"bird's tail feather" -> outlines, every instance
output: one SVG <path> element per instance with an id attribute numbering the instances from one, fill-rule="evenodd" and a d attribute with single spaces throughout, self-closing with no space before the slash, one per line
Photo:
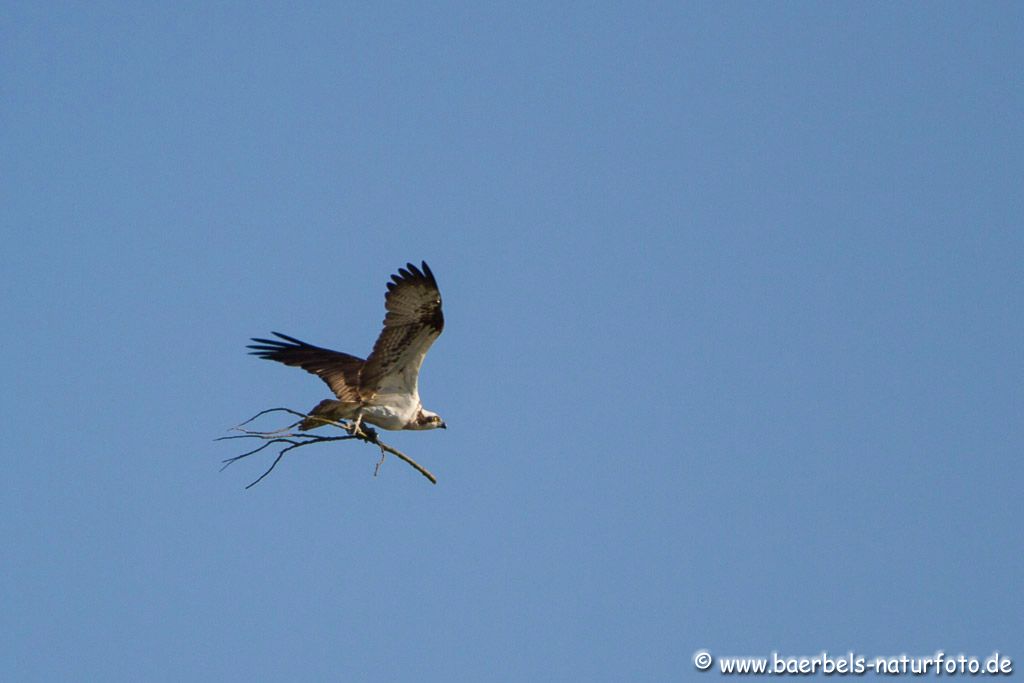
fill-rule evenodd
<path id="1" fill-rule="evenodd" d="M 359 402 L 324 399 L 309 412 L 309 416 L 302 421 L 299 426 L 299 430 L 309 430 L 329 424 L 324 419 L 332 421 L 346 420 L 355 418 L 359 406 Z"/>

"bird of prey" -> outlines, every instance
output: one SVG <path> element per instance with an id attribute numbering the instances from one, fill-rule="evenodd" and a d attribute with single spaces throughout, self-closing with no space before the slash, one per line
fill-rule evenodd
<path id="1" fill-rule="evenodd" d="M 439 414 L 423 409 L 418 392 L 418 374 L 426 353 L 442 331 L 444 323 L 440 293 L 434 276 L 425 261 L 419 269 L 410 262 L 390 279 L 385 297 L 386 315 L 383 328 L 368 358 L 364 359 L 344 353 L 315 346 L 277 332 L 272 332 L 279 340 L 253 338 L 252 355 L 302 368 L 320 377 L 338 398 L 322 400 L 300 424 L 300 429 L 307 430 L 326 424 L 321 418 L 336 421 L 342 419 L 351 421 L 353 434 L 361 434 L 360 425 L 364 421 L 388 430 L 418 430 L 447 428 Z"/>

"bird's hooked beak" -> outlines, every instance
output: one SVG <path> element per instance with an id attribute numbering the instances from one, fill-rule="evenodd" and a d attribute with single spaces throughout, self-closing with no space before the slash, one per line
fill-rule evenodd
<path id="1" fill-rule="evenodd" d="M 447 428 L 446 422 L 442 421 L 440 425 L 440 428 L 444 429 L 448 429 Z"/>

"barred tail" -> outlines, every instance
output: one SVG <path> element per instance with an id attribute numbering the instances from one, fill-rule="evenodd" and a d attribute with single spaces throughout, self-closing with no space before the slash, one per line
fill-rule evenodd
<path id="1" fill-rule="evenodd" d="M 302 421 L 299 426 L 299 430 L 309 430 L 329 424 L 326 420 L 335 421 L 354 419 L 360 404 L 356 402 L 325 399 L 309 412 L 309 416 Z"/>

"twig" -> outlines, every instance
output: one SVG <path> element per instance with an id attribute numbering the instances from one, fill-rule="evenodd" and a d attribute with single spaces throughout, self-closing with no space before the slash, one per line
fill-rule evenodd
<path id="1" fill-rule="evenodd" d="M 400 451 L 380 441 L 376 430 L 363 426 L 357 434 L 354 424 L 332 420 L 321 416 L 312 416 L 286 408 L 271 408 L 260 412 L 231 429 L 242 433 L 217 438 L 216 441 L 239 439 L 258 439 L 266 442 L 251 451 L 223 460 L 222 471 L 235 462 L 257 453 L 274 444 L 287 444 L 278 454 L 268 469 L 259 477 L 244 488 L 248 489 L 258 483 L 276 467 L 286 452 L 304 446 L 320 443 L 357 439 L 377 445 L 381 452 L 381 458 L 375 467 L 374 476 L 378 473 L 387 453 L 394 455 L 415 469 L 432 483 L 436 484 L 437 480 L 435 476 L 411 458 Z M 302 418 L 298 421 L 281 429 L 267 432 L 243 429 L 243 427 L 261 416 L 273 412 L 283 412 Z M 312 418 L 325 424 L 337 427 L 349 433 L 343 436 L 323 436 L 303 432 L 295 433 L 291 431 L 307 418 Z"/>

